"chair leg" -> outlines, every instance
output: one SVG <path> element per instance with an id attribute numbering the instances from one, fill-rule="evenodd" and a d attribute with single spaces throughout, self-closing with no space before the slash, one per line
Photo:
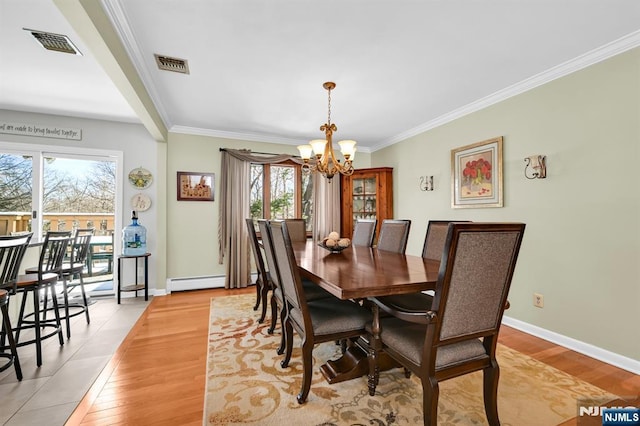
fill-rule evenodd
<path id="1" fill-rule="evenodd" d="M 36 355 L 36 359 L 37 367 L 41 367 L 42 363 L 41 336 L 40 321 L 39 291 L 36 287 L 33 293 L 34 311 L 34 329 L 35 335 Z M 45 299 L 46 297 L 46 286 L 45 288 Z"/>
<path id="2" fill-rule="evenodd" d="M 374 348 L 369 348 L 368 355 L 368 362 L 369 370 L 367 383 L 370 396 L 374 396 L 377 385 L 379 381 L 379 368 L 377 360 L 377 350 Z"/>
<path id="3" fill-rule="evenodd" d="M 278 318 L 278 310 L 276 298 L 275 298 L 272 293 L 271 301 L 270 299 L 271 311 L 271 323 L 269 328 L 267 331 L 268 334 L 273 334 L 275 329 L 275 326 L 277 322 Z"/>
<path id="4" fill-rule="evenodd" d="M 62 291 L 64 302 L 65 317 L 66 331 L 67 338 L 71 338 L 70 324 L 69 309 L 68 294 L 67 279 L 66 275 L 63 275 L 63 291 Z M 54 290 L 52 288 L 52 298 L 56 298 L 55 299 L 57 303 L 57 298 Z"/>
<path id="5" fill-rule="evenodd" d="M 266 281 L 265 281 L 261 287 L 260 296 L 260 301 L 262 304 L 262 308 L 261 315 L 258 321 L 259 323 L 263 323 L 266 317 L 267 308 L 267 304 L 269 288 Z"/>
<path id="6" fill-rule="evenodd" d="M 312 374 L 313 360 L 312 356 L 313 346 L 313 342 L 311 339 L 307 339 L 307 336 L 303 336 L 302 341 L 302 351 L 303 373 L 303 377 L 302 384 L 300 392 L 297 396 L 297 401 L 300 405 L 306 402 L 310 389 L 312 378 Z"/>
<path id="7" fill-rule="evenodd" d="M 254 311 L 258 311 L 257 310 L 260 304 L 261 296 L 261 289 L 262 285 L 259 275 L 258 277 L 255 284 L 256 290 L 256 302 L 253 308 Z"/>
<path id="8" fill-rule="evenodd" d="M 85 315 L 87 324 L 90 324 L 90 320 L 89 307 L 87 300 L 84 284 L 82 276 L 82 273 L 79 273 L 80 287 L 85 311 Z"/>
<path id="9" fill-rule="evenodd" d="M 435 378 L 421 378 L 423 393 L 423 410 L 424 426 L 437 426 L 437 414 L 439 394 L 439 384 Z"/>
<path id="10" fill-rule="evenodd" d="M 286 326 L 286 305 L 285 302 L 280 310 L 281 332 L 281 341 L 280 346 L 277 351 L 277 355 L 282 355 L 286 348 L 288 336 Z M 291 331 L 292 334 L 292 328 Z"/>
<path id="11" fill-rule="evenodd" d="M 13 359 L 13 364 L 16 374 L 18 380 L 21 381 L 23 378 L 21 367 L 17 351 L 16 343 L 14 338 L 7 305 L 6 303 L 1 306 L 2 315 L 3 319 L 3 339 L 5 334 L 6 334 L 10 349 L 11 355 Z"/>
<path id="12" fill-rule="evenodd" d="M 49 286 L 52 296 L 54 308 L 55 324 L 59 331 L 58 332 L 59 342 L 61 346 L 64 345 L 64 339 L 62 331 L 60 315 L 59 314 L 59 306 L 57 302 L 57 298 L 55 296 L 55 284 Z M 46 288 L 45 293 L 46 295 Z"/>
<path id="13" fill-rule="evenodd" d="M 491 426 L 499 426 L 500 424 L 497 407 L 497 394 L 499 378 L 499 367 L 496 360 L 493 360 L 491 366 L 483 370 L 483 392 L 485 411 L 488 422 Z"/>
<path id="14" fill-rule="evenodd" d="M 287 368 L 290 361 L 292 355 L 293 345 L 293 328 L 290 321 L 286 318 L 284 322 L 284 326 L 283 330 L 285 342 L 285 354 L 284 358 L 281 362 L 281 368 Z"/>
<path id="15" fill-rule="evenodd" d="M 18 322 L 16 332 L 15 339 L 18 344 L 19 340 L 20 334 L 23 324 L 24 314 L 28 295 L 28 291 L 24 291 L 23 293 L 22 291 L 22 296 L 21 305 L 18 317 Z"/>

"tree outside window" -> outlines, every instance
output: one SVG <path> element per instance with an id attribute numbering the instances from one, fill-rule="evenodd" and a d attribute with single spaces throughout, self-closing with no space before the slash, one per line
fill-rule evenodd
<path id="1" fill-rule="evenodd" d="M 304 218 L 307 225 L 307 231 L 310 232 L 312 228 L 312 196 L 313 190 L 311 176 L 302 174 L 300 165 L 291 162 L 276 164 L 251 164 L 250 197 L 250 216 L 254 219 L 273 219 Z"/>

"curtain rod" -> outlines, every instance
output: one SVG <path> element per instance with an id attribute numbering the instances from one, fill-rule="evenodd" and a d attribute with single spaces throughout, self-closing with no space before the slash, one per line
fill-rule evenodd
<path id="1" fill-rule="evenodd" d="M 253 151 L 249 150 L 251 154 L 268 155 L 281 155 L 283 154 L 269 153 L 265 152 L 261 152 Z M 219 152 L 223 152 L 228 150 L 228 148 L 219 148 Z M 292 157 L 299 158 L 301 158 L 300 157 L 296 155 L 292 155 Z"/>

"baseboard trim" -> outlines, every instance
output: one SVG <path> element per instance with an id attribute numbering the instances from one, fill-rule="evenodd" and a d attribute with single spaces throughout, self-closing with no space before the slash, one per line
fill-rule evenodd
<path id="1" fill-rule="evenodd" d="M 502 323 L 506 325 L 532 335 L 575 351 L 593 358 L 636 374 L 640 374 L 640 361 L 629 358 L 624 356 L 572 338 L 545 329 L 504 315 Z"/>

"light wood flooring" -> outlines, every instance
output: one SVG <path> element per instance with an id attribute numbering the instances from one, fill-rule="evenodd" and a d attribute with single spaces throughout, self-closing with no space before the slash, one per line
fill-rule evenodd
<path id="1" fill-rule="evenodd" d="M 204 290 L 176 293 L 162 297 L 155 297 L 70 418 L 66 425 L 111 425 L 115 424 L 138 425 L 202 425 L 210 298 L 237 294 L 256 293 L 253 288 L 239 290 Z M 640 376 L 598 361 L 567 349 L 508 327 L 502 326 L 500 338 L 501 343 L 601 388 L 618 395 L 640 395 Z M 258 313 L 252 311 L 252 315 L 258 317 Z M 576 424 L 574 420 L 564 424 Z"/>

